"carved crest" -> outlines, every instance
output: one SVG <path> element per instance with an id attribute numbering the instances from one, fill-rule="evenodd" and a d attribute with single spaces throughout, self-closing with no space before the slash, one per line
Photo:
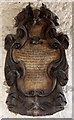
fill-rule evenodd
<path id="1" fill-rule="evenodd" d="M 16 22 L 15 27 L 17 27 L 17 29 L 16 34 L 8 34 L 5 39 L 5 48 L 7 51 L 7 53 L 5 65 L 5 76 L 8 86 L 10 86 L 10 89 L 8 97 L 6 101 L 9 110 L 15 113 L 18 113 L 24 115 L 39 116 L 46 115 L 50 115 L 55 113 L 64 109 L 64 105 L 67 103 L 64 95 L 62 91 L 62 86 L 66 86 L 68 79 L 68 66 L 65 53 L 65 49 L 67 49 L 69 44 L 68 41 L 68 36 L 65 34 L 61 33 L 57 33 L 56 28 L 59 24 L 58 21 L 57 23 L 58 17 L 52 12 L 43 4 L 40 8 L 41 9 L 35 9 L 33 10 L 30 4 L 20 12 L 15 18 Z"/>

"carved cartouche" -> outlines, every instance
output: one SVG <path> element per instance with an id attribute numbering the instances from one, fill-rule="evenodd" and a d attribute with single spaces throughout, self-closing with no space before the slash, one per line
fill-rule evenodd
<path id="1" fill-rule="evenodd" d="M 58 20 L 58 17 L 52 12 L 43 4 L 42 5 L 39 9 L 35 9 L 33 10 L 29 3 L 29 5 L 24 8 L 15 18 L 16 22 L 15 27 L 17 27 L 17 29 L 16 34 L 8 34 L 5 39 L 5 49 L 7 50 L 7 54 L 5 64 L 5 75 L 6 81 L 8 85 L 10 88 L 8 96 L 6 102 L 10 111 L 24 115 L 39 116 L 46 115 L 50 115 L 55 113 L 64 109 L 64 107 L 67 103 L 64 95 L 62 89 L 62 87 L 66 85 L 68 80 L 68 66 L 65 53 L 65 49 L 67 49 L 69 44 L 68 41 L 68 36 L 65 34 L 56 32 L 56 28 L 59 24 L 57 20 Z"/>

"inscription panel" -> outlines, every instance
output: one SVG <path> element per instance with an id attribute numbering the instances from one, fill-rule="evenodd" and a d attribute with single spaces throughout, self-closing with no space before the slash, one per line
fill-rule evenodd
<path id="1" fill-rule="evenodd" d="M 19 50 L 15 50 L 13 51 L 14 57 L 15 60 L 18 61 L 22 61 L 26 69 L 26 74 L 24 80 L 23 82 L 22 80 L 22 85 L 25 92 L 29 92 L 31 90 L 43 90 L 45 94 L 49 93 L 53 87 L 53 82 L 47 74 L 47 70 L 48 64 L 50 64 L 53 60 L 57 60 L 58 59 L 60 55 L 58 54 L 60 54 L 59 49 L 55 50 L 56 49 L 51 49 L 49 46 L 47 41 L 45 40 L 43 40 L 43 44 L 39 44 L 35 45 L 34 44 L 30 44 L 30 43 L 29 39 L 24 46 L 20 49 Z"/>

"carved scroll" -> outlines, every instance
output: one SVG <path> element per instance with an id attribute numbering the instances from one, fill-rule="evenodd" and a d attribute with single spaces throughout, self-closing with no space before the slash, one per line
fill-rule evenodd
<path id="1" fill-rule="evenodd" d="M 10 86 L 10 90 L 6 102 L 10 111 L 24 115 L 39 116 L 46 115 L 50 115 L 55 113 L 64 109 L 64 107 L 67 103 L 61 87 L 66 85 L 68 80 L 68 66 L 65 53 L 65 49 L 67 49 L 69 44 L 68 41 L 68 36 L 65 34 L 56 32 L 56 28 L 59 24 L 57 21 L 58 17 L 52 12 L 43 4 L 42 5 L 39 9 L 34 9 L 34 11 L 30 5 L 30 4 L 25 8 L 15 17 L 17 30 L 15 35 L 11 34 L 8 34 L 5 39 L 5 48 L 7 51 L 7 53 L 5 65 L 5 76 L 8 86 Z"/>

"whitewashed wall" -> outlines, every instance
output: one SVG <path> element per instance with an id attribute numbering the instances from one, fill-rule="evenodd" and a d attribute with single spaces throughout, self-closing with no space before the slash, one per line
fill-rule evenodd
<path id="1" fill-rule="evenodd" d="M 27 118 L 27 117 L 28 116 L 22 116 L 18 114 L 15 114 L 11 112 L 7 109 L 7 106 L 5 102 L 8 94 L 7 93 L 8 87 L 4 81 L 5 80 L 4 73 L 4 67 L 6 52 L 4 49 L 4 39 L 6 35 L 10 33 L 14 34 L 16 30 L 14 27 L 15 22 L 14 19 L 14 18 L 22 9 L 23 8 L 27 5 L 27 3 L 21 2 L 0 2 L 0 86 L 1 84 L 0 91 L 0 109 L 1 107 L 0 112 L 0 118 L 6 117 L 7 118 L 19 118 L 17 117 L 22 118 Z M 62 111 L 54 114 L 54 115 L 43 117 L 46 118 L 71 118 L 72 116 L 72 2 L 54 2 L 50 3 L 48 2 L 44 2 L 50 10 L 51 10 L 55 13 L 56 13 L 59 18 L 59 20 L 58 20 L 60 24 L 60 25 L 61 26 L 57 27 L 57 31 L 61 31 L 65 33 L 69 36 L 69 48 L 66 52 L 69 66 L 69 79 L 68 83 L 64 89 L 65 96 L 67 100 L 67 105 L 65 106 L 65 110 Z M 40 7 L 42 3 L 41 1 L 39 2 L 35 2 L 31 5 L 34 7 Z M 29 118 L 31 118 L 32 117 L 28 117 Z"/>

